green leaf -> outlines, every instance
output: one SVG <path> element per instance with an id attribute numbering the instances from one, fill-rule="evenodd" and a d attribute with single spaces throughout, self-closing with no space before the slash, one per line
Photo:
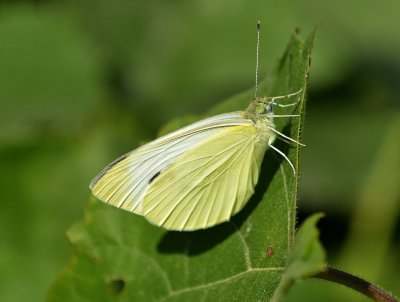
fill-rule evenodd
<path id="1" fill-rule="evenodd" d="M 28 6 L 23 6 L 3 8 L 0 12 L 0 104 L 2 109 L 0 113 L 0 138 L 13 141 L 26 137 L 45 126 L 70 131 L 81 125 L 94 108 L 100 104 L 101 83 L 100 70 L 96 49 L 86 39 L 80 30 L 69 17 L 58 11 L 37 10 Z"/>
<path id="2" fill-rule="evenodd" d="M 280 280 L 293 240 L 297 191 L 297 180 L 288 164 L 272 150 L 268 150 L 265 156 L 259 181 L 254 195 L 244 209 L 229 222 L 204 230 L 192 232 L 170 232 L 150 224 L 142 217 L 109 206 L 91 198 L 86 211 L 84 221 L 76 225 L 68 231 L 68 238 L 76 249 L 65 269 L 60 274 L 49 291 L 48 301 L 153 301 L 196 301 L 200 300 L 253 301 L 270 299 Z M 294 33 L 284 54 L 269 78 L 260 85 L 260 94 L 281 95 L 303 89 L 301 101 L 295 110 L 278 110 L 280 114 L 300 113 L 304 116 L 304 101 L 313 35 L 305 43 Z M 254 93 L 253 89 L 221 103 L 212 113 L 243 109 L 247 106 Z M 300 139 L 302 118 L 277 119 L 277 129 L 297 140 Z M 278 141 L 275 146 L 286 153 L 298 171 L 300 150 L 298 146 L 291 147 L 285 143 Z M 175 127 L 181 126 L 174 122 Z"/>
<path id="3" fill-rule="evenodd" d="M 319 240 L 319 232 L 315 225 L 323 215 L 321 214 L 315 214 L 307 219 L 302 225 L 297 234 L 292 248 L 290 251 L 287 259 L 286 268 L 276 291 L 271 301 L 274 302 L 281 301 L 289 289 L 297 279 L 310 277 L 322 271 L 325 264 L 325 252 Z"/>

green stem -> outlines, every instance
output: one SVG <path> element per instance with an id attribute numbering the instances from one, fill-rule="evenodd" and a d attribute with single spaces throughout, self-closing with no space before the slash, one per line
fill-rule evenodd
<path id="1" fill-rule="evenodd" d="M 315 275 L 314 278 L 324 279 L 344 285 L 355 290 L 376 301 L 381 302 L 398 302 L 398 300 L 393 297 L 386 292 L 374 285 L 360 278 L 350 274 L 331 267 L 326 266 L 323 271 Z"/>

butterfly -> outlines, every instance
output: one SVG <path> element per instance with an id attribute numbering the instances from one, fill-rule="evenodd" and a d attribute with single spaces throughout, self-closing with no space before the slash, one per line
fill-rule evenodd
<path id="1" fill-rule="evenodd" d="M 268 148 L 275 150 L 288 162 L 295 174 L 295 168 L 286 155 L 273 145 L 274 140 L 279 137 L 286 141 L 302 144 L 276 130 L 273 121 L 275 117 L 295 117 L 299 115 L 274 115 L 273 106 L 285 107 L 296 105 L 300 99 L 301 90 L 284 96 L 255 98 L 246 110 L 221 114 L 202 120 L 159 138 L 136 149 L 112 162 L 99 173 L 90 184 L 91 191 L 98 199 L 117 207 L 142 216 L 152 223 L 170 230 L 188 231 L 207 228 L 228 220 L 245 206 L 252 194 L 257 183 L 264 154 Z M 298 96 L 297 102 L 289 104 L 279 104 L 277 100 Z"/>
<path id="2" fill-rule="evenodd" d="M 274 115 L 273 106 L 286 107 L 295 106 L 300 100 L 302 90 L 282 96 L 270 97 L 257 97 L 259 36 L 261 22 L 257 22 L 256 84 L 255 97 L 246 110 L 221 114 L 202 120 L 159 138 L 117 159 L 102 170 L 89 185 L 93 194 L 99 199 L 114 206 L 145 217 L 151 223 L 169 230 L 189 231 L 211 227 L 228 220 L 244 207 L 254 192 L 259 177 L 262 160 L 267 149 L 271 148 L 281 155 L 288 163 L 295 174 L 295 168 L 287 156 L 273 145 L 274 140 L 278 137 L 288 142 L 301 143 L 275 130 L 274 117 L 295 117 L 299 115 Z M 297 96 L 297 101 L 289 104 L 281 104 L 276 101 Z"/>

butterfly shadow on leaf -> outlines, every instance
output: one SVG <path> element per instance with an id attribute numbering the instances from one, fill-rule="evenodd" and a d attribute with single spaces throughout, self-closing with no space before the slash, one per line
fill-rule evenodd
<path id="1" fill-rule="evenodd" d="M 207 229 L 188 232 L 168 231 L 163 235 L 158 244 L 157 248 L 160 253 L 165 254 L 185 254 L 189 256 L 194 256 L 206 252 L 222 242 L 234 233 L 238 231 L 251 214 L 261 202 L 263 197 L 284 159 L 273 150 L 270 147 L 265 154 L 258 182 L 255 188 L 255 192 L 246 205 L 239 213 L 232 217 L 231 221 L 223 223 Z M 290 147 L 287 143 L 280 140 L 276 140 L 274 146 L 287 155 Z M 287 124 L 281 132 L 289 136 L 291 125 Z"/>

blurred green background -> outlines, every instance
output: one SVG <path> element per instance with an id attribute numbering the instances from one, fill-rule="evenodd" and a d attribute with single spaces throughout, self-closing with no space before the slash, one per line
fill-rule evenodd
<path id="1" fill-rule="evenodd" d="M 400 295 L 400 55 L 399 0 L 374 1 L 370 0 L 325 2 L 314 0 L 292 1 L 162 1 L 94 0 L 10 1 L 0 3 L 0 180 L 1 185 L 0 238 L 0 301 L 42 301 L 51 282 L 66 262 L 72 250 L 64 236 L 65 229 L 82 218 L 90 181 L 106 164 L 144 141 L 155 137 L 159 128 L 172 118 L 203 113 L 223 99 L 253 86 L 255 69 L 255 21 L 261 20 L 263 24 L 260 53 L 261 79 L 282 53 L 292 31 L 298 26 L 304 37 L 317 25 L 318 31 L 311 73 L 303 152 L 299 207 L 299 222 L 315 211 L 325 211 L 326 217 L 320 224 L 322 240 L 327 249 L 330 263 L 374 282 Z M 289 301 L 335 301 L 339 299 L 365 301 L 360 295 L 324 281 L 309 280 L 298 283 L 290 293 Z"/>

